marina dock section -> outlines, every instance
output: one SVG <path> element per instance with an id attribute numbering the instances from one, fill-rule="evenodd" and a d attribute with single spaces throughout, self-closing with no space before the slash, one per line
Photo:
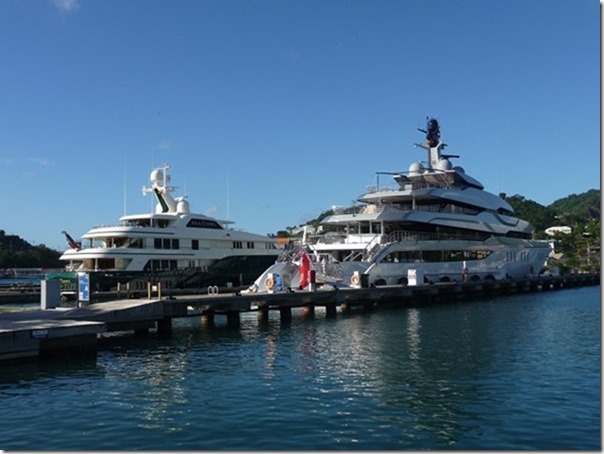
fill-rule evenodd
<path id="1" fill-rule="evenodd" d="M 267 319 L 271 311 L 278 311 L 282 322 L 292 318 L 292 310 L 298 309 L 313 315 L 316 308 L 323 308 L 327 316 L 336 316 L 338 312 L 360 308 L 366 310 L 383 307 L 416 307 L 436 303 L 452 303 L 480 297 L 544 291 L 552 291 L 590 285 L 600 285 L 600 274 L 578 274 L 570 275 L 470 282 L 450 282 L 412 286 L 400 285 L 307 291 L 301 290 L 270 293 L 217 293 L 213 290 L 207 294 L 172 295 L 168 294 L 158 298 L 127 299 L 89 304 L 80 307 L 24 310 L 0 313 L 0 361 L 69 353 L 96 348 L 98 338 L 106 333 L 115 332 L 147 333 L 154 329 L 158 336 L 170 336 L 173 319 L 187 317 L 203 317 L 207 323 L 213 323 L 216 316 L 224 316 L 229 326 L 238 327 L 242 313 L 257 312 L 259 319 Z"/>

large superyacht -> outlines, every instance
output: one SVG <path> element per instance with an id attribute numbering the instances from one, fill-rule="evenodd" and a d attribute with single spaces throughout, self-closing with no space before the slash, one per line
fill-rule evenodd
<path id="1" fill-rule="evenodd" d="M 435 118 L 427 120 L 425 144 L 414 144 L 427 152 L 427 160 L 413 162 L 406 172 L 377 172 L 377 185 L 368 189 L 351 207 L 334 209 L 333 214 L 322 220 L 317 233 L 305 235 L 302 241 L 285 251 L 275 263 L 259 276 L 249 291 L 274 291 L 275 275 L 283 288 L 295 289 L 306 286 L 309 277 L 300 275 L 300 263 L 307 259 L 319 287 L 323 284 L 338 287 L 408 284 L 410 276 L 422 283 L 515 278 L 539 274 L 550 252 L 549 244 L 531 239 L 534 229 L 527 221 L 517 218 L 513 209 L 504 199 L 484 190 L 481 183 L 466 173 L 462 167 L 453 165 L 452 160 L 460 156 L 443 153 L 446 144 L 440 139 L 440 125 Z M 379 184 L 379 178 L 388 175 L 389 183 Z"/>

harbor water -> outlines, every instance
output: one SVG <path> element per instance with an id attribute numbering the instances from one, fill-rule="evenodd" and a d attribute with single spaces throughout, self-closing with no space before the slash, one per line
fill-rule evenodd
<path id="1" fill-rule="evenodd" d="M 105 335 L 96 352 L 84 355 L 3 364 L 0 369 L 0 450 L 403 450 L 601 450 L 601 310 L 600 285 L 580 288 L 442 303 L 410 308 L 357 309 L 328 317 L 318 309 L 313 318 L 295 311 L 291 321 L 282 323 L 277 312 L 262 322 L 252 312 L 242 317 L 240 328 L 231 328 L 217 316 L 213 327 L 196 318 L 174 320 L 171 339 L 125 334 Z"/>

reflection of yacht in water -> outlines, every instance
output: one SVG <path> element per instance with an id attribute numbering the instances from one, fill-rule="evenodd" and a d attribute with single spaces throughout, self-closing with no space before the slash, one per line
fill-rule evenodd
<path id="1" fill-rule="evenodd" d="M 304 239 L 301 245 L 286 252 L 256 280 L 252 290 L 265 291 L 274 285 L 273 273 L 285 287 L 297 288 L 306 284 L 307 278 L 300 275 L 300 263 L 310 260 L 310 267 L 315 273 L 317 284 L 326 283 L 337 286 L 407 284 L 410 270 L 426 282 L 440 282 L 467 279 L 476 280 L 526 276 L 539 273 L 550 251 L 549 245 L 531 239 L 533 228 L 529 223 L 516 217 L 512 208 L 505 200 L 484 190 L 482 184 L 467 174 L 462 167 L 452 165 L 451 160 L 460 156 L 443 154 L 446 144 L 441 141 L 438 121 L 430 118 L 425 129 L 427 144 L 415 144 L 427 151 L 427 162 L 413 162 L 407 172 L 379 172 L 377 185 L 357 199 L 360 205 L 344 209 L 334 209 L 334 213 L 321 221 L 320 234 Z M 395 184 L 380 185 L 379 178 L 382 174 L 392 176 Z"/>
<path id="2" fill-rule="evenodd" d="M 188 287 L 202 285 L 223 285 L 229 282 L 238 285 L 251 283 L 265 268 L 275 261 L 279 253 L 273 238 L 230 228 L 231 221 L 222 221 L 200 214 L 191 213 L 186 197 L 173 198 L 170 193 L 176 189 L 170 185 L 169 164 L 151 171 L 151 188 L 143 188 L 143 194 L 153 193 L 158 202 L 154 213 L 127 215 L 120 218 L 121 226 L 97 227 L 89 230 L 78 243 L 64 231 L 70 247 L 62 254 L 61 259 L 68 262 L 67 270 L 73 272 L 90 272 L 92 284 L 98 283 L 103 291 L 119 282 L 128 282 L 138 278 L 160 280 L 169 287 Z"/>

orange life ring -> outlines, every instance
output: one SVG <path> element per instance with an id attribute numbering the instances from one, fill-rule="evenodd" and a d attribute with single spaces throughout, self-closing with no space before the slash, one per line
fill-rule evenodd
<path id="1" fill-rule="evenodd" d="M 360 281 L 359 275 L 355 274 L 353 274 L 352 278 L 351 276 L 351 281 L 353 285 L 359 285 Z"/>
<path id="2" fill-rule="evenodd" d="M 268 290 L 272 290 L 274 286 L 274 280 L 270 277 L 265 280 L 265 286 L 266 286 Z"/>

